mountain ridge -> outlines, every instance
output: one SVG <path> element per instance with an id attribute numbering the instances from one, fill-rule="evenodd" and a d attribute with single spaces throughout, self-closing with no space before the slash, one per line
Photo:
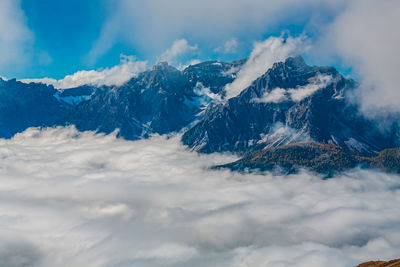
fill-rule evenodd
<path id="1" fill-rule="evenodd" d="M 335 68 L 327 66 L 308 66 L 301 56 L 287 58 L 281 62 L 277 62 L 262 75 L 255 80 L 236 97 L 226 99 L 225 87 L 234 81 L 245 60 L 226 62 L 212 60 L 189 66 L 183 70 L 179 70 L 165 62 L 161 62 L 134 77 L 121 86 L 98 86 L 86 85 L 70 89 L 58 90 L 51 86 L 38 83 L 27 84 L 13 80 L 0 80 L 0 137 L 9 138 L 29 127 L 45 127 L 75 125 L 79 131 L 91 130 L 108 134 L 119 128 L 118 136 L 130 140 L 146 138 L 153 134 L 166 134 L 184 130 L 181 142 L 192 150 L 204 153 L 222 152 L 229 151 L 242 156 L 243 168 L 236 164 L 226 165 L 238 170 L 256 165 L 261 169 L 270 169 L 272 162 L 276 167 L 283 162 L 272 159 L 264 162 L 264 167 L 256 164 L 248 158 L 251 153 L 260 155 L 266 151 L 272 156 L 285 150 L 289 159 L 294 148 L 284 146 L 307 142 L 316 144 L 302 158 L 295 158 L 283 163 L 297 167 L 306 167 L 319 171 L 315 164 L 317 159 L 308 156 L 324 153 L 343 161 L 343 165 L 320 161 L 334 171 L 350 168 L 361 163 L 373 168 L 378 168 L 390 171 L 396 168 L 400 156 L 396 150 L 384 150 L 399 147 L 399 126 L 394 122 L 389 131 L 382 131 L 377 123 L 360 114 L 357 105 L 348 100 L 347 95 L 360 85 L 353 80 L 344 78 Z"/>

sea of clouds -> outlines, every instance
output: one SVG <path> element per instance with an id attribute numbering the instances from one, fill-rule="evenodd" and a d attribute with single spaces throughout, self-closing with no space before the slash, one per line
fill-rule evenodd
<path id="1" fill-rule="evenodd" d="M 79 133 L 74 127 L 44 129 L 31 128 L 9 140 L 0 139 L 0 266 L 301 266 L 353 266 L 365 260 L 394 258 L 399 256 L 400 244 L 400 177 L 373 171 L 355 170 L 327 180 L 305 171 L 295 175 L 285 176 L 234 173 L 227 170 L 210 170 L 210 166 L 232 161 L 236 156 L 224 154 L 203 155 L 192 152 L 180 144 L 179 136 L 155 136 L 147 140 L 129 141 L 116 138 L 115 134 L 105 135 L 89 132 Z"/>

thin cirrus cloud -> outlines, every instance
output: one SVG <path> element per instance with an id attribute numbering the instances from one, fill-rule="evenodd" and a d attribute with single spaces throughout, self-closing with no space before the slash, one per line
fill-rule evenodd
<path id="1" fill-rule="evenodd" d="M 28 62 L 30 57 L 30 53 L 32 49 L 33 41 L 34 37 L 32 32 L 27 26 L 25 16 L 20 6 L 20 0 L 4 0 L 0 2 L 0 49 L 1 53 L 0 62 L 0 70 L 4 71 L 10 68 L 22 68 L 22 65 Z"/>
<path id="2" fill-rule="evenodd" d="M 120 42 L 130 43 L 146 54 L 151 55 L 158 54 L 174 40 L 183 36 L 197 43 L 218 46 L 233 36 L 242 39 L 251 40 L 260 39 L 267 31 L 281 22 L 285 22 L 289 20 L 308 21 L 313 18 L 312 12 L 327 14 L 332 13 L 337 13 L 340 8 L 346 5 L 347 1 L 305 0 L 300 1 L 292 0 L 275 1 L 255 0 L 250 1 L 230 0 L 206 0 L 202 1 L 186 0 L 174 0 L 170 1 L 154 0 L 144 1 L 132 0 L 118 0 L 111 3 L 113 7 L 109 12 L 100 34 L 87 56 L 89 62 L 95 62 L 115 45 Z"/>
<path id="3" fill-rule="evenodd" d="M 238 39 L 236 38 L 231 38 L 225 42 L 223 46 L 218 47 L 214 49 L 214 52 L 221 52 L 226 54 L 231 53 L 235 53 L 237 48 L 238 48 L 239 44 Z"/>
<path id="4" fill-rule="evenodd" d="M 189 151 L 179 143 L 179 136 L 154 136 L 148 140 L 128 141 L 116 138 L 115 134 L 107 136 L 90 132 L 79 133 L 73 127 L 44 129 L 31 128 L 9 140 L 0 139 L 0 148 L 2 161 L 0 190 L 1 196 L 0 237 L 3 243 L 0 247 L 0 254 L 8 266 L 15 266 L 16 261 L 25 266 L 156 266 L 164 265 L 183 266 L 318 266 L 354 266 L 362 261 L 396 257 L 400 249 L 399 224 L 400 208 L 392 204 L 400 201 L 398 176 L 357 169 L 327 180 L 305 171 L 295 175 L 281 176 L 249 174 L 209 169 L 212 165 L 233 161 L 235 156 L 223 154 L 200 155 Z"/>

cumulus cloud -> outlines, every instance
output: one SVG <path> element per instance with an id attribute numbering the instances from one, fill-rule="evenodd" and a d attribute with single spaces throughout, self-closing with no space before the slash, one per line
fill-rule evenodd
<path id="1" fill-rule="evenodd" d="M 306 49 L 305 41 L 305 37 L 296 37 L 298 38 L 289 37 L 286 39 L 282 37 L 271 37 L 261 42 L 255 42 L 254 47 L 249 58 L 237 74 L 237 78 L 230 84 L 225 87 L 227 99 L 237 96 L 244 89 L 251 85 L 251 83 L 267 71 L 275 62 L 283 61 L 288 57 L 298 55 Z"/>
<path id="2" fill-rule="evenodd" d="M 29 129 L 9 140 L 0 140 L 0 156 L 2 160 L 0 171 L 0 225 L 0 242 L 14 240 L 17 247 L 26 248 L 13 250 L 14 259 L 36 259 L 40 266 L 237 266 L 353 266 L 362 261 L 374 259 L 389 259 L 397 256 L 400 249 L 400 206 L 392 204 L 400 201 L 400 180 L 398 176 L 363 170 L 355 170 L 332 179 L 324 180 L 307 172 L 286 176 L 232 173 L 226 170 L 210 170 L 210 166 L 232 161 L 236 157 L 223 154 L 200 155 L 181 146 L 178 136 L 155 136 L 149 139 L 133 142 L 90 132 L 79 133 L 73 127 L 59 128 L 49 129 Z M 5 255 L 7 248 L 0 246 L 0 255 Z"/>
<path id="3" fill-rule="evenodd" d="M 170 63 L 174 63 L 177 58 L 191 51 L 197 50 L 199 46 L 195 45 L 191 46 L 186 39 L 178 39 L 180 40 L 175 40 L 170 48 L 169 48 L 161 54 L 158 60 L 161 61 L 166 61 Z"/>
<path id="4" fill-rule="evenodd" d="M 29 79 L 22 79 L 19 81 L 26 83 L 34 82 L 39 83 L 43 83 L 48 85 L 52 85 L 56 88 L 61 89 L 65 89 L 72 88 L 84 85 L 94 85 L 98 86 L 105 85 L 111 86 L 114 85 L 119 86 L 123 84 L 128 81 L 139 73 L 143 71 L 147 68 L 147 61 L 136 61 L 134 57 L 132 56 L 121 55 L 121 59 L 120 64 L 111 68 L 107 68 L 98 70 L 91 70 L 87 71 L 85 70 L 79 71 L 71 75 L 67 75 L 65 78 L 58 80 L 51 78 Z"/>
<path id="5" fill-rule="evenodd" d="M 26 19 L 21 7 L 21 0 L 4 0 L 0 2 L 0 48 L 1 53 L 0 62 L 0 68 L 2 71 L 6 71 L 11 67 L 23 64 L 27 62 L 29 58 L 29 53 L 33 40 L 33 35 L 26 24 Z"/>
<path id="6" fill-rule="evenodd" d="M 361 104 L 364 110 L 368 112 L 379 110 L 384 112 L 391 111 L 400 112 L 400 107 L 399 103 L 400 93 L 398 79 L 400 72 L 399 64 L 400 60 L 400 54 L 398 50 L 400 46 L 400 36 L 398 33 L 398 26 L 400 23 L 400 2 L 396 0 L 379 1 L 375 0 L 357 0 L 352 2 L 348 8 L 335 22 L 327 32 L 329 36 L 328 39 L 330 44 L 334 44 L 340 56 L 347 60 L 348 65 L 353 66 L 356 72 L 360 74 L 363 84 L 361 85 L 356 97 Z"/>

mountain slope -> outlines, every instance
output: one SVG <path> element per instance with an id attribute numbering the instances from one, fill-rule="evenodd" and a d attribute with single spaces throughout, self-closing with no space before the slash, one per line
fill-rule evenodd
<path id="1" fill-rule="evenodd" d="M 15 79 L 7 81 L 0 79 L 0 137 L 8 138 L 12 137 L 15 133 L 23 131 L 29 127 L 40 127 L 51 126 L 63 121 L 64 116 L 69 112 L 69 106 L 65 103 L 60 103 L 54 96 L 57 92 L 52 86 L 48 86 L 41 84 L 32 83 L 28 84 L 16 81 Z"/>
<path id="2" fill-rule="evenodd" d="M 302 142 L 274 147 L 267 147 L 253 150 L 244 154 L 242 158 L 235 162 L 215 167 L 218 168 L 228 168 L 232 170 L 241 171 L 247 170 L 252 171 L 256 170 L 261 171 L 274 170 L 276 169 L 282 172 L 289 173 L 295 172 L 302 168 L 306 168 L 316 172 L 331 176 L 332 174 L 359 166 L 366 168 L 373 168 L 382 170 L 388 172 L 400 173 L 400 148 L 385 149 L 376 156 L 363 156 L 358 153 L 334 144 L 327 144 L 312 142 Z"/>
<path id="3" fill-rule="evenodd" d="M 38 83 L 27 84 L 13 80 L 8 81 L 0 80 L 0 137 L 11 138 L 15 133 L 23 131 L 28 127 L 37 126 L 75 125 L 79 130 L 90 130 L 109 133 L 119 129 L 119 136 L 132 140 L 145 137 L 153 133 L 163 134 L 178 131 L 202 116 L 202 112 L 209 102 L 219 93 L 223 93 L 223 89 L 226 84 L 232 82 L 240 66 L 244 61 L 228 63 L 216 61 L 209 61 L 191 66 L 181 71 L 165 63 L 161 63 L 133 78 L 122 86 L 103 86 L 99 87 L 87 85 L 63 90 L 57 90 L 53 87 Z"/>
<path id="4" fill-rule="evenodd" d="M 79 130 L 97 130 L 108 134 L 118 128 L 122 137 L 129 139 L 136 139 L 147 136 L 152 133 L 164 134 L 180 130 L 197 119 L 198 115 L 211 98 L 206 99 L 202 92 L 197 90 L 199 87 L 203 88 L 208 87 L 215 93 L 219 93 L 226 84 L 234 78 L 226 76 L 224 72 L 233 66 L 237 66 L 240 63 L 225 63 L 210 61 L 186 68 L 183 72 L 165 63 L 159 63 L 151 69 L 140 74 L 121 87 L 103 87 L 96 90 L 89 101 L 80 104 L 68 119 L 69 123 L 76 125 Z"/>
<path id="5" fill-rule="evenodd" d="M 233 151 L 242 152 L 250 150 L 256 145 L 261 143 L 272 147 L 304 140 L 313 140 L 317 142 L 334 144 L 367 154 L 373 154 L 385 148 L 397 146 L 396 140 L 398 139 L 395 132 L 384 133 L 380 132 L 375 123 L 366 119 L 358 113 L 357 107 L 347 102 L 346 93 L 352 90 L 357 86 L 355 82 L 344 78 L 333 68 L 308 66 L 300 56 L 295 58 L 289 58 L 284 62 L 275 63 L 271 68 L 237 96 L 226 101 L 209 107 L 206 111 L 202 120 L 183 135 L 182 142 L 197 151 L 206 153 L 222 151 Z"/>

